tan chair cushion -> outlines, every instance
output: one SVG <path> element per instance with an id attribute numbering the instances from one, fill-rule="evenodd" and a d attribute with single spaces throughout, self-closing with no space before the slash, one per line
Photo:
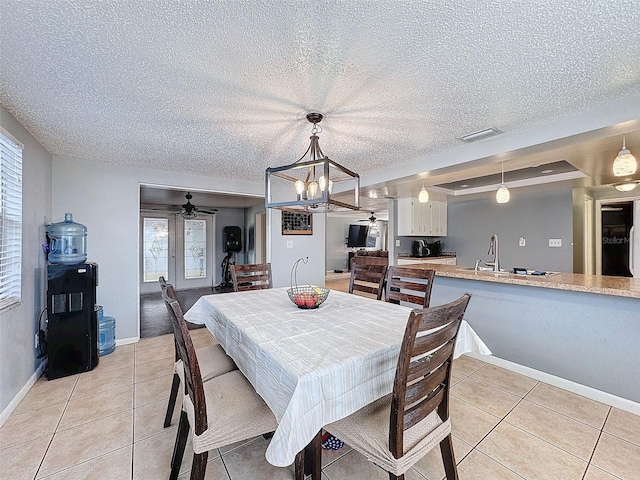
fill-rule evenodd
<path id="1" fill-rule="evenodd" d="M 451 428 L 449 420 L 443 423 L 435 410 L 422 421 L 404 432 L 404 454 L 400 459 L 395 459 L 389 449 L 389 421 L 392 395 L 388 395 L 366 406 L 347 417 L 327 425 L 325 429 L 365 456 L 369 460 L 387 471 L 397 475 L 402 475 L 415 463 L 450 434 Z"/>
<path id="2" fill-rule="evenodd" d="M 194 453 L 200 453 L 244 440 L 273 431 L 277 428 L 276 418 L 263 400 L 256 392 L 253 387 L 238 369 L 208 380 L 204 385 L 207 410 L 207 430 L 197 437 L 191 428 Z M 186 412 L 191 426 L 195 426 L 194 407 L 189 396 L 185 395 L 183 401 L 183 408 Z"/>
<path id="3" fill-rule="evenodd" d="M 201 373 L 202 381 L 205 382 L 213 378 L 236 369 L 237 367 L 233 361 L 225 352 L 221 345 L 217 344 L 197 349 L 196 353 Z"/>
<path id="4" fill-rule="evenodd" d="M 201 373 L 202 381 L 205 382 L 220 375 L 237 369 L 236 365 L 219 344 L 217 344 L 197 349 L 196 352 Z M 183 363 L 179 360 L 175 362 L 174 371 L 179 374 L 182 379 Z"/>

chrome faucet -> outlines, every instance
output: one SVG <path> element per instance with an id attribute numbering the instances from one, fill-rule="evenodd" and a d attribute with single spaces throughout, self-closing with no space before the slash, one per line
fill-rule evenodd
<path id="1" fill-rule="evenodd" d="M 488 266 L 492 266 L 494 272 L 500 271 L 499 254 L 499 243 L 497 234 L 492 234 L 490 240 L 490 244 L 489 249 L 486 255 L 494 255 L 494 262 L 483 262 Z"/>

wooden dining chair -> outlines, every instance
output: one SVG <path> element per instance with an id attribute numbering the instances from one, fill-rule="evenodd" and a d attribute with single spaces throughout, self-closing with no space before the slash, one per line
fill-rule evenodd
<path id="1" fill-rule="evenodd" d="M 349 284 L 349 293 L 363 292 L 365 294 L 374 296 L 380 301 L 384 290 L 384 285 L 388 259 L 379 257 L 356 256 L 352 259 L 351 268 L 351 272 Z"/>
<path id="2" fill-rule="evenodd" d="M 208 346 L 195 350 L 201 366 L 202 380 L 207 381 L 212 378 L 236 369 L 236 365 L 219 344 Z M 178 370 L 182 368 L 179 358 L 177 342 L 174 335 L 175 359 L 174 372 L 170 395 L 164 422 L 164 428 L 170 426 L 180 385 L 180 381 Z M 163 294 L 166 293 L 167 297 L 177 302 L 177 297 L 174 287 L 161 276 L 159 279 Z"/>
<path id="3" fill-rule="evenodd" d="M 272 282 L 271 263 L 265 263 L 263 264 L 232 265 L 231 269 L 233 286 L 234 292 L 249 290 L 255 290 L 272 288 Z"/>
<path id="4" fill-rule="evenodd" d="M 194 453 L 191 471 L 191 480 L 203 480 L 205 476 L 208 454 L 210 450 L 272 432 L 277 428 L 277 421 L 269 408 L 240 371 L 234 370 L 215 377 L 205 382 L 202 381 L 200 366 L 183 313 L 178 302 L 163 291 L 163 297 L 171 315 L 178 352 L 180 367 L 179 374 L 185 385 L 185 391 L 174 451 L 171 462 L 170 480 L 177 479 L 190 429 L 193 430 L 191 438 Z"/>
<path id="5" fill-rule="evenodd" d="M 439 444 L 447 480 L 458 479 L 452 441 L 449 414 L 449 392 L 453 354 L 458 331 L 471 295 L 467 293 L 449 304 L 412 311 L 407 324 L 398 360 L 392 393 L 366 406 L 349 416 L 325 426 L 326 430 L 388 472 L 390 480 L 404 480 L 404 473 L 433 448 Z"/>
<path id="6" fill-rule="evenodd" d="M 390 266 L 387 271 L 386 282 L 386 301 L 388 302 L 410 306 L 417 308 L 429 308 L 432 289 L 436 271 L 428 269 L 403 267 L 404 266 Z"/>

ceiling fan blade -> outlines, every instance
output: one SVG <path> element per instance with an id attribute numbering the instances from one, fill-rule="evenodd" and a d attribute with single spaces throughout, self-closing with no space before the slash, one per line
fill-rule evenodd
<path id="1" fill-rule="evenodd" d="M 218 209 L 212 208 L 214 209 L 200 208 L 196 208 L 195 210 L 197 213 L 210 214 L 212 215 L 217 213 L 218 211 Z"/>

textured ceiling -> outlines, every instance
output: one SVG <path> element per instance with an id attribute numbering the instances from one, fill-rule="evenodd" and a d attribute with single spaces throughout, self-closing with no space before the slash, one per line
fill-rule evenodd
<path id="1" fill-rule="evenodd" d="M 425 172 L 431 168 L 429 158 L 462 145 L 455 137 L 494 125 L 508 135 L 602 106 L 613 100 L 640 95 L 640 3 L 636 0 L 435 1 L 262 1 L 32 0 L 0 0 L 0 103 L 18 118 L 53 155 L 110 163 L 263 181 L 265 168 L 294 162 L 307 149 L 310 127 L 304 115 L 315 110 L 325 115 L 319 140 L 325 155 L 362 174 L 420 161 Z"/>

